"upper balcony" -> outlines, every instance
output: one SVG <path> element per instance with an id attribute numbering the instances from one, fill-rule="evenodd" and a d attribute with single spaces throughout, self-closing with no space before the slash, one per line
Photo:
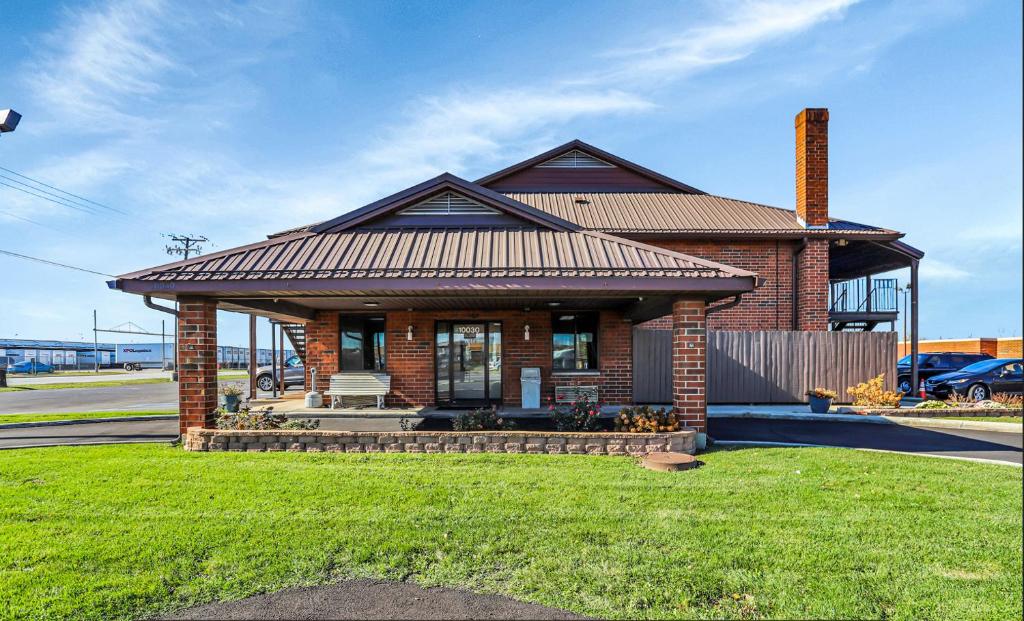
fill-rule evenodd
<path id="1" fill-rule="evenodd" d="M 875 279 L 869 276 L 830 283 L 829 318 L 832 330 L 857 330 L 870 331 L 882 323 L 890 322 L 890 329 L 894 328 L 899 312 L 897 292 L 898 288 L 897 278 Z"/>

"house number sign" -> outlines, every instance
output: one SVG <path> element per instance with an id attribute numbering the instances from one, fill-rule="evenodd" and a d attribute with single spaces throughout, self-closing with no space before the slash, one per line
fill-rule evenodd
<path id="1" fill-rule="evenodd" d="M 470 334 L 475 335 L 481 333 L 481 327 L 476 325 L 461 325 L 455 327 L 455 331 L 460 334 Z"/>

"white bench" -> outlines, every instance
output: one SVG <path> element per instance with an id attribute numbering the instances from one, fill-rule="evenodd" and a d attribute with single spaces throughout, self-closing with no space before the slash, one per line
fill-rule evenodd
<path id="1" fill-rule="evenodd" d="M 555 400 L 556 404 L 569 404 L 575 401 L 582 396 L 586 395 L 591 403 L 597 403 L 598 399 L 598 386 L 559 386 L 555 388 Z"/>
<path id="2" fill-rule="evenodd" d="M 384 373 L 362 372 L 349 372 L 347 373 L 334 374 L 330 376 L 330 385 L 325 394 L 330 397 L 331 409 L 335 409 L 336 404 L 341 404 L 341 398 L 347 396 L 376 396 L 378 408 L 384 408 L 384 397 L 390 390 L 391 379 L 389 375 Z"/>

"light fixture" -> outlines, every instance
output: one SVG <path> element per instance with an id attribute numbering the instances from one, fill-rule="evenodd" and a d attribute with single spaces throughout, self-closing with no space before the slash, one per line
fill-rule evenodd
<path id="1" fill-rule="evenodd" d="M 524 328 L 524 340 L 529 342 L 530 338 L 530 325 L 525 323 Z"/>
<path id="2" fill-rule="evenodd" d="M 835 241 L 837 247 L 845 247 L 848 245 L 848 241 L 845 239 L 839 239 Z"/>
<path id="3" fill-rule="evenodd" d="M 556 307 L 561 305 L 561 302 L 554 301 L 552 302 L 548 302 L 548 305 L 551 307 Z"/>
<path id="4" fill-rule="evenodd" d="M 363 305 L 367 307 L 379 307 L 380 303 L 379 302 L 371 301 L 366 301 L 368 302 L 363 302 Z"/>
<path id="5" fill-rule="evenodd" d="M 413 338 L 413 325 L 409 324 L 407 328 L 407 340 L 412 342 Z"/>

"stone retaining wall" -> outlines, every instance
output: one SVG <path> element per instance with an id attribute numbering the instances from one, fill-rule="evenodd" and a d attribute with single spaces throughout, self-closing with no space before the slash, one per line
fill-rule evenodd
<path id="1" fill-rule="evenodd" d="M 494 431 L 484 432 L 355 432 L 316 430 L 306 431 L 286 430 L 244 431 L 190 428 L 185 438 L 184 449 L 192 451 L 216 451 L 255 452 L 278 451 L 302 452 L 409 453 L 508 453 L 615 455 L 642 455 L 653 452 L 695 453 L 695 430 L 651 434 L 606 432 L 590 433 Z"/>

